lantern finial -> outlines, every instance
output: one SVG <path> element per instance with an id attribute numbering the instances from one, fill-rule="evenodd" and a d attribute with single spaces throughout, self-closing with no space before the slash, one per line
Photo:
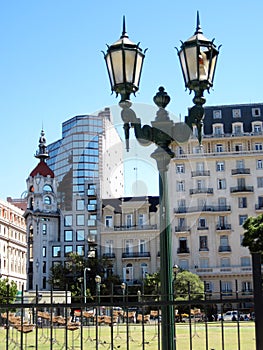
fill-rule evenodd
<path id="1" fill-rule="evenodd" d="M 203 34 L 203 32 L 200 24 L 199 11 L 197 11 L 197 23 L 196 28 L 195 35 L 199 34 Z"/>
<path id="2" fill-rule="evenodd" d="M 123 15 L 123 27 L 122 34 L 121 38 L 128 37 L 128 35 L 126 31 L 126 30 L 125 15 L 124 17 Z"/>

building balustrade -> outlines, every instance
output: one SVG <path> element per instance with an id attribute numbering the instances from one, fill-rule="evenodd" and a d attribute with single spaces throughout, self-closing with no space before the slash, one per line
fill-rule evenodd
<path id="1" fill-rule="evenodd" d="M 175 226 L 175 232 L 189 232 L 190 231 L 190 227 L 188 226 Z"/>
<path id="2" fill-rule="evenodd" d="M 190 195 L 197 194 L 213 194 L 213 188 L 197 188 L 193 189 L 189 189 L 191 190 L 189 191 Z"/>
<path id="3" fill-rule="evenodd" d="M 177 249 L 177 254 L 189 254 L 190 252 L 189 248 L 184 247 L 183 249 L 182 247 Z"/>
<path id="4" fill-rule="evenodd" d="M 115 257 L 115 253 L 104 253 L 103 256 L 104 258 L 115 259 L 116 255 Z"/>
<path id="5" fill-rule="evenodd" d="M 244 192 L 254 192 L 254 187 L 252 186 L 238 186 L 234 187 L 230 187 L 230 191 L 231 193 Z"/>
<path id="6" fill-rule="evenodd" d="M 195 268 L 192 268 L 188 270 L 192 272 L 204 275 L 210 273 L 208 274 L 219 275 L 223 273 L 221 272 L 232 274 L 236 274 L 252 272 L 252 267 L 250 266 L 239 266 L 221 267 L 216 266 L 210 267 L 200 267 L 196 266 Z M 221 270 L 225 269 L 224 270 L 224 271 Z"/>
<path id="7" fill-rule="evenodd" d="M 186 206 L 182 207 L 174 208 L 174 213 L 178 214 L 180 213 L 184 213 L 203 212 L 218 212 L 227 211 L 231 211 L 231 206 L 229 205 L 204 205 L 206 206 L 202 206 L 184 207 Z"/>
<path id="8" fill-rule="evenodd" d="M 197 230 L 208 230 L 208 226 L 199 226 L 198 225 Z"/>
<path id="9" fill-rule="evenodd" d="M 220 245 L 218 251 L 221 252 L 231 252 L 232 251 L 230 246 L 228 245 Z"/>
<path id="10" fill-rule="evenodd" d="M 235 168 L 237 169 L 232 169 L 231 171 L 232 175 L 243 175 L 250 174 L 250 168 Z"/>
<path id="11" fill-rule="evenodd" d="M 150 252 L 123 252 L 122 254 L 122 258 L 150 258 L 151 256 Z"/>
<path id="12" fill-rule="evenodd" d="M 219 231 L 226 230 L 231 230 L 231 224 L 217 224 L 216 226 L 216 230 L 221 230 Z"/>
<path id="13" fill-rule="evenodd" d="M 196 171 L 192 171 L 191 174 L 192 177 L 205 176 L 210 176 L 210 170 L 198 170 Z"/>
<path id="14" fill-rule="evenodd" d="M 136 230 L 134 231 L 141 230 L 152 230 L 157 229 L 157 224 L 153 224 L 155 225 L 130 225 L 107 227 L 106 228 L 110 230 L 119 231 L 125 231 L 130 230 L 128 231 Z"/>

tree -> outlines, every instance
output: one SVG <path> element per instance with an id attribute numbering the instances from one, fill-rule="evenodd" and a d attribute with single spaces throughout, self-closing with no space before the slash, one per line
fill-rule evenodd
<path id="1" fill-rule="evenodd" d="M 14 302 L 18 291 L 16 283 L 13 281 L 9 282 L 8 278 L 4 279 L 0 279 L 0 304 L 5 304 Z"/>
<path id="2" fill-rule="evenodd" d="M 244 222 L 243 227 L 246 231 L 244 233 L 244 237 L 242 243 L 243 247 L 248 247 L 251 253 L 256 252 L 263 252 L 263 214 L 260 215 L 256 217 L 250 217 Z"/>

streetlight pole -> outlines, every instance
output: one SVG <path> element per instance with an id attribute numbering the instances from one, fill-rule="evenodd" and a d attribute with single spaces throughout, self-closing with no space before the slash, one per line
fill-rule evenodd
<path id="1" fill-rule="evenodd" d="M 121 116 L 124 123 L 124 128 L 127 152 L 129 150 L 129 130 L 133 126 L 136 138 L 140 144 L 146 146 L 154 142 L 157 148 L 150 156 L 156 160 L 159 174 L 160 230 L 160 268 L 162 315 L 162 350 L 176 350 L 174 325 L 173 284 L 172 239 L 169 212 L 169 204 L 167 174 L 169 164 L 174 155 L 170 145 L 174 142 L 178 143 L 187 141 L 194 123 L 197 127 L 199 144 L 201 144 L 202 122 L 204 115 L 203 105 L 206 101 L 203 96 L 204 90 L 208 90 L 213 86 L 213 82 L 217 58 L 219 52 L 213 42 L 205 38 L 200 25 L 199 15 L 197 12 L 197 26 L 194 35 L 181 45 L 181 49 L 178 52 L 186 88 L 195 93 L 194 104 L 185 123 L 175 123 L 171 120 L 165 108 L 170 102 L 170 98 L 162 86 L 154 98 L 154 103 L 159 107 L 155 120 L 151 122 L 151 126 L 147 125 L 142 126 L 140 120 L 131 108 L 130 94 L 139 90 L 139 85 L 145 53 L 140 47 L 129 39 L 125 26 L 125 19 L 123 19 L 123 30 L 120 39 L 109 47 L 104 55 L 110 80 L 111 89 L 122 96 L 119 104 L 122 109 Z"/>
<path id="2" fill-rule="evenodd" d="M 87 271 L 90 271 L 91 269 L 87 267 L 85 268 L 84 269 L 84 277 L 83 275 L 84 279 L 84 300 L 85 308 L 86 310 L 87 295 L 86 290 L 87 292 Z"/>

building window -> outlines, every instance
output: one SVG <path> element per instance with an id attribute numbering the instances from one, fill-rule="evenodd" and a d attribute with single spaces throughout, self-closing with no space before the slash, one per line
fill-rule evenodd
<path id="1" fill-rule="evenodd" d="M 252 108 L 252 116 L 255 117 L 261 116 L 261 113 L 260 108 Z"/>
<path id="2" fill-rule="evenodd" d="M 243 281 L 242 284 L 242 293 L 250 293 L 248 294 L 252 293 L 252 285 L 251 281 Z"/>
<path id="3" fill-rule="evenodd" d="M 200 268 L 208 268 L 209 266 L 209 259 L 207 258 L 200 258 L 199 261 Z"/>
<path id="4" fill-rule="evenodd" d="M 257 177 L 257 186 L 258 188 L 262 188 L 263 186 L 263 177 Z"/>
<path id="5" fill-rule="evenodd" d="M 199 250 L 202 251 L 208 251 L 208 241 L 207 236 L 200 236 L 199 239 Z"/>
<path id="6" fill-rule="evenodd" d="M 238 200 L 238 207 L 241 208 L 247 208 L 247 197 L 239 197 Z"/>
<path id="7" fill-rule="evenodd" d="M 213 131 L 214 135 L 218 136 L 223 135 L 223 129 L 222 125 L 213 125 L 213 129 L 214 129 Z"/>
<path id="8" fill-rule="evenodd" d="M 213 113 L 213 119 L 221 119 L 222 118 L 222 114 L 221 110 L 214 110 Z"/>
<path id="9" fill-rule="evenodd" d="M 235 144 L 234 147 L 234 151 L 237 152 L 241 152 L 242 150 L 242 144 Z"/>
<path id="10" fill-rule="evenodd" d="M 42 249 L 42 256 L 45 257 L 46 257 L 46 246 L 43 246 Z"/>
<path id="11" fill-rule="evenodd" d="M 76 233 L 76 240 L 79 241 L 84 241 L 85 237 L 85 231 L 83 230 L 77 230 Z"/>
<path id="12" fill-rule="evenodd" d="M 232 293 L 232 282 L 230 281 L 222 281 L 221 284 L 221 289 L 222 293 L 226 293 L 227 294 Z"/>
<path id="13" fill-rule="evenodd" d="M 185 173 L 185 168 L 184 164 L 176 164 L 176 173 Z"/>
<path id="14" fill-rule="evenodd" d="M 233 124 L 232 126 L 233 130 L 233 134 L 236 135 L 241 135 L 243 131 L 243 124 Z"/>
<path id="15" fill-rule="evenodd" d="M 183 181 L 178 181 L 176 182 L 177 192 L 184 192 L 185 190 L 185 182 Z"/>
<path id="16" fill-rule="evenodd" d="M 251 266 L 251 261 L 250 257 L 241 257 L 240 262 L 241 262 L 241 266 Z"/>
<path id="17" fill-rule="evenodd" d="M 97 215 L 95 214 L 91 214 L 90 213 L 89 218 L 87 222 L 87 226 L 96 226 Z"/>
<path id="18" fill-rule="evenodd" d="M 221 144 L 216 144 L 215 149 L 215 151 L 221 153 L 219 152 L 223 152 L 223 145 Z"/>
<path id="19" fill-rule="evenodd" d="M 141 267 L 141 277 L 142 279 L 146 278 L 146 276 L 148 272 L 148 265 L 146 263 L 142 263 L 140 267 Z"/>
<path id="20" fill-rule="evenodd" d="M 258 151 L 262 151 L 263 147 L 262 149 L 262 143 L 255 143 L 255 150 Z"/>
<path id="21" fill-rule="evenodd" d="M 53 192 L 53 190 L 51 186 L 47 184 L 46 183 L 43 187 L 43 192 Z"/>
<path id="22" fill-rule="evenodd" d="M 132 227 L 132 223 L 133 219 L 132 214 L 126 214 L 125 218 L 126 222 L 126 226 L 129 228 Z"/>
<path id="23" fill-rule="evenodd" d="M 261 124 L 255 124 L 253 127 L 253 132 L 257 134 L 257 133 L 261 133 L 262 132 L 262 128 Z"/>
<path id="24" fill-rule="evenodd" d="M 123 268 L 123 277 L 124 281 L 130 282 L 128 281 L 133 281 L 133 268 L 132 264 L 128 263 L 130 264 L 125 265 L 127 266 Z"/>
<path id="25" fill-rule="evenodd" d="M 51 203 L 51 197 L 49 196 L 45 196 L 44 199 L 44 204 L 46 205 L 50 205 Z"/>
<path id="26" fill-rule="evenodd" d="M 179 240 L 179 246 L 178 253 L 189 253 L 189 249 L 187 245 L 187 238 L 185 237 L 180 237 Z"/>
<path id="27" fill-rule="evenodd" d="M 72 241 L 73 239 L 73 231 L 71 230 L 65 230 L 64 233 L 64 240 L 67 241 Z"/>
<path id="28" fill-rule="evenodd" d="M 78 199 L 76 202 L 76 209 L 79 210 L 84 210 L 85 208 L 85 203 L 84 199 Z"/>
<path id="29" fill-rule="evenodd" d="M 77 226 L 83 226 L 84 224 L 84 217 L 85 219 L 84 215 L 76 215 L 76 222 Z"/>
<path id="30" fill-rule="evenodd" d="M 61 257 L 61 247 L 59 246 L 53 246 L 52 249 L 52 257 L 56 258 L 57 257 Z"/>
<path id="31" fill-rule="evenodd" d="M 45 235 L 47 234 L 47 224 L 43 223 L 45 224 L 42 224 L 42 234 Z"/>
<path id="32" fill-rule="evenodd" d="M 105 251 L 106 255 L 110 255 L 113 254 L 113 240 L 106 240 L 105 243 Z"/>
<path id="33" fill-rule="evenodd" d="M 183 270 L 189 270 L 189 261 L 186 259 L 179 259 L 179 267 Z"/>
<path id="34" fill-rule="evenodd" d="M 72 253 L 73 253 L 73 246 L 65 246 L 64 249 L 64 256 L 67 257 Z"/>
<path id="35" fill-rule="evenodd" d="M 76 249 L 77 255 L 81 256 L 85 256 L 85 249 L 84 245 L 77 245 Z"/>
<path id="36" fill-rule="evenodd" d="M 139 241 L 139 253 L 145 253 L 146 251 L 146 241 L 142 239 L 140 240 Z"/>
<path id="37" fill-rule="evenodd" d="M 129 253 L 128 254 L 133 252 L 133 240 L 128 239 L 126 240 L 125 241 L 125 253 Z"/>
<path id="38" fill-rule="evenodd" d="M 42 272 L 45 273 L 46 273 L 46 261 L 43 261 L 43 265 Z"/>
<path id="39" fill-rule="evenodd" d="M 64 226 L 72 226 L 72 215 L 65 215 L 64 218 Z"/>
<path id="40" fill-rule="evenodd" d="M 221 267 L 230 267 L 230 259 L 228 258 L 222 258 L 221 257 L 220 262 Z"/>
<path id="41" fill-rule="evenodd" d="M 261 159 L 260 159 L 256 161 L 256 168 L 258 169 L 262 169 L 263 167 L 263 160 Z"/>
<path id="42" fill-rule="evenodd" d="M 105 220 L 105 226 L 108 227 L 112 227 L 113 225 L 113 219 L 112 215 L 106 215 Z"/>
<path id="43" fill-rule="evenodd" d="M 224 171 L 225 169 L 225 163 L 221 161 L 217 161 L 219 162 L 216 162 L 216 171 Z"/>
<path id="44" fill-rule="evenodd" d="M 204 218 L 199 218 L 198 221 L 198 227 L 201 228 L 206 228 L 206 219 Z"/>
<path id="45" fill-rule="evenodd" d="M 241 110 L 239 109 L 234 109 L 233 108 L 232 113 L 233 118 L 241 118 Z"/>
<path id="46" fill-rule="evenodd" d="M 248 216 L 249 215 L 239 215 L 239 225 L 243 225 L 246 220 L 247 220 Z"/>
<path id="47" fill-rule="evenodd" d="M 217 182 L 217 187 L 219 190 L 226 189 L 226 179 L 218 179 Z"/>

